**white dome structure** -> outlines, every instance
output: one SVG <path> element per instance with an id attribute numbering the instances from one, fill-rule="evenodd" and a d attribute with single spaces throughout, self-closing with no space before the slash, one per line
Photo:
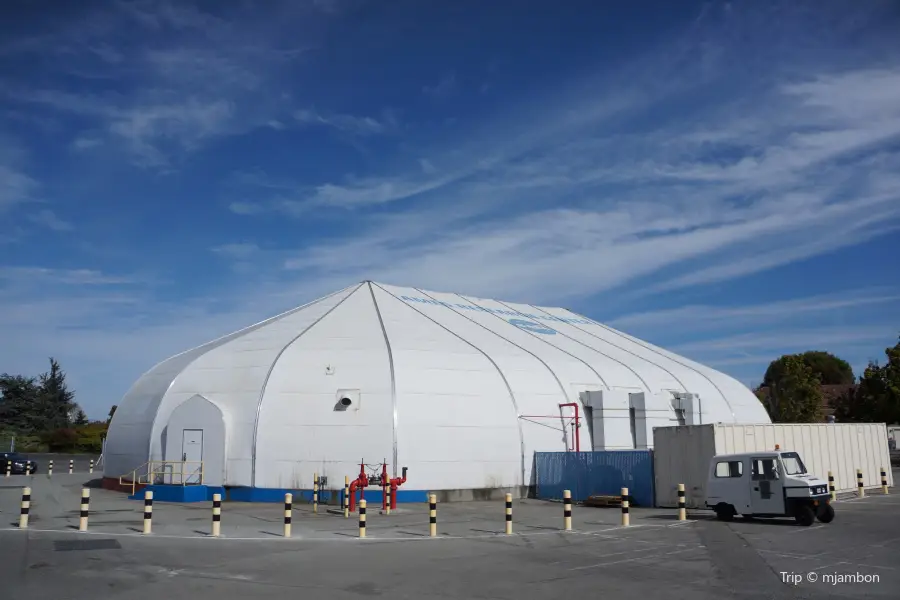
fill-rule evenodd
<path id="1" fill-rule="evenodd" d="M 566 310 L 362 282 L 164 361 L 140 377 L 120 402 L 110 426 L 104 457 L 104 476 L 114 479 L 152 460 L 202 460 L 206 484 L 244 490 L 243 499 L 280 499 L 284 491 L 310 488 L 314 472 L 342 488 L 345 474 L 355 479 L 360 463 L 388 463 L 391 477 L 407 466 L 410 480 L 400 489 L 400 499 L 423 501 L 430 490 L 524 489 L 530 484 L 534 452 L 574 449 L 569 417 L 578 409 L 580 450 L 649 448 L 654 426 L 708 423 L 770 423 L 766 410 L 746 386 L 726 375 Z"/>

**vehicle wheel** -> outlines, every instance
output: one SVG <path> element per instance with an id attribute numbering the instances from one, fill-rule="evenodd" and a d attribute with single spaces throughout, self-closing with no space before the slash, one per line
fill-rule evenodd
<path id="1" fill-rule="evenodd" d="M 815 514 L 812 509 L 812 508 L 806 505 L 802 505 L 797 507 L 795 511 L 795 519 L 797 523 L 803 526 L 811 526 L 815 520 Z"/>
<path id="2" fill-rule="evenodd" d="M 717 519 L 721 521 L 732 521 L 734 516 L 734 512 L 733 508 L 729 505 L 720 505 L 715 508 Z"/>
<path id="3" fill-rule="evenodd" d="M 816 516 L 819 521 L 823 523 L 829 523 L 833 521 L 835 514 L 834 508 L 829 504 L 823 504 L 818 507 L 818 510 Z"/>

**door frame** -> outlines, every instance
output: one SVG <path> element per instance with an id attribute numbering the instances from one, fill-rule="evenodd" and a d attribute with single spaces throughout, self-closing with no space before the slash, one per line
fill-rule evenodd
<path id="1" fill-rule="evenodd" d="M 779 462 L 776 457 L 756 456 L 750 456 L 750 511 L 755 514 L 783 514 L 786 509 L 783 488 L 784 484 L 779 475 L 778 470 Z M 772 460 L 775 479 L 754 478 L 754 470 L 756 461 L 765 461 Z M 764 488 L 768 488 L 769 498 L 763 498 Z"/>
<path id="2" fill-rule="evenodd" d="M 204 445 L 204 430 L 196 428 L 186 428 L 182 430 L 182 459 L 181 479 L 183 485 L 202 483 L 202 468 Z M 187 458 L 185 439 L 188 432 L 199 432 L 200 436 L 199 445 L 200 455 L 199 459 L 200 465 L 186 464 Z"/>

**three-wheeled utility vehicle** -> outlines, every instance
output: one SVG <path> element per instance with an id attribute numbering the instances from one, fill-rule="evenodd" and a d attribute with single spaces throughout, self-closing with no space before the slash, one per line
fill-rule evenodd
<path id="1" fill-rule="evenodd" d="M 774 451 L 755 452 L 714 456 L 711 460 L 708 473 L 706 506 L 714 510 L 719 520 L 730 521 L 737 513 L 746 518 L 793 517 L 800 525 L 809 526 L 817 519 L 823 523 L 829 523 L 835 518 L 827 482 L 809 473 L 798 453 L 793 451 L 781 451 L 777 445 Z"/>

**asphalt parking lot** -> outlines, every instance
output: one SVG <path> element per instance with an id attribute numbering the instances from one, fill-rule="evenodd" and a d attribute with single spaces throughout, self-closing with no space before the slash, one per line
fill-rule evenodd
<path id="1" fill-rule="evenodd" d="M 531 500 L 515 501 L 513 536 L 504 535 L 503 503 L 470 502 L 438 505 L 438 537 L 429 538 L 427 505 L 403 506 L 391 516 L 379 514 L 380 502 L 369 496 L 367 539 L 359 540 L 356 517 L 346 519 L 322 506 L 315 515 L 308 504 L 295 505 L 292 538 L 282 538 L 282 505 L 225 503 L 222 510 L 222 538 L 210 538 L 211 503 L 185 505 L 154 503 L 153 534 L 142 536 L 142 504 L 114 492 L 92 488 L 89 532 L 77 532 L 80 491 L 89 475 L 73 475 L 0 478 L 0 597 L 72 598 L 216 598 L 237 596 L 259 598 L 314 594 L 338 599 L 377 596 L 396 598 L 528 598 L 619 596 L 651 598 L 897 598 L 900 594 L 900 493 L 884 496 L 871 489 L 866 498 L 839 500 L 834 523 L 801 528 L 790 521 L 714 521 L 707 512 L 690 513 L 688 522 L 675 521 L 675 510 L 631 509 L 631 527 L 621 528 L 619 510 L 575 506 L 572 532 L 563 532 L 562 504 Z M 30 480 L 33 500 L 29 530 L 17 530 L 21 485 Z"/>

